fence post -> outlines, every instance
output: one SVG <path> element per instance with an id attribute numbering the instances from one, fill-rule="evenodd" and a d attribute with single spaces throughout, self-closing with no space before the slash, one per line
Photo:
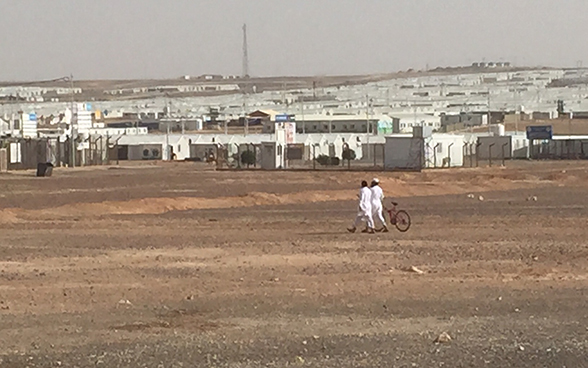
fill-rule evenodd
<path id="1" fill-rule="evenodd" d="M 95 144 L 96 150 L 99 153 L 96 158 L 95 163 L 97 165 L 102 165 L 102 156 L 103 152 L 102 143 L 103 145 L 102 139 L 102 135 L 100 135 Z M 99 147 L 98 145 L 98 139 L 100 143 Z"/>
<path id="2" fill-rule="evenodd" d="M 61 167 L 61 152 L 60 137 L 58 136 L 56 140 L 56 165 L 57 167 Z"/>
<path id="3" fill-rule="evenodd" d="M 345 155 L 347 155 L 347 165 L 349 171 L 350 169 L 350 157 L 351 159 L 350 149 L 348 143 L 346 143 L 344 142 L 342 146 L 342 165 L 344 165 Z"/>
<path id="4" fill-rule="evenodd" d="M 106 156 L 105 154 L 106 160 L 106 164 L 109 165 L 110 165 L 110 136 L 107 135 L 106 140 Z"/>
<path id="5" fill-rule="evenodd" d="M 351 156 L 350 152 L 348 152 L 348 164 L 347 162 L 348 170 L 352 169 L 351 168 L 351 164 L 350 166 L 351 160 Z M 349 151 L 349 147 L 348 150 Z"/>
<path id="6" fill-rule="evenodd" d="M 434 168 L 437 168 L 437 149 L 440 144 L 441 143 L 437 143 L 434 147 L 433 149 L 434 163 Z"/>
<path id="7" fill-rule="evenodd" d="M 505 149 L 508 144 L 509 143 L 504 143 L 502 146 L 502 165 L 504 168 L 505 164 Z"/>
<path id="8" fill-rule="evenodd" d="M 471 167 L 473 167 L 473 163 L 474 147 L 475 143 L 471 143 L 467 146 L 469 146 L 470 166 Z"/>
<path id="9" fill-rule="evenodd" d="M 311 146 L 313 147 L 313 160 L 312 158 L 313 164 L 313 170 L 316 170 L 316 145 Z"/>
<path id="10" fill-rule="evenodd" d="M 118 142 L 120 138 L 115 141 L 115 146 L 116 160 L 116 164 L 118 167 L 119 163 L 119 151 Z"/>
<path id="11" fill-rule="evenodd" d="M 451 149 L 454 144 L 455 143 L 451 143 L 448 147 L 448 168 L 452 167 L 451 166 Z"/>
<path id="12" fill-rule="evenodd" d="M 382 163 L 383 163 L 382 169 L 385 171 L 386 168 L 385 163 L 385 146 L 386 148 L 385 144 L 383 145 L 382 146 L 382 161 L 383 159 Z"/>
<path id="13" fill-rule="evenodd" d="M 493 143 L 489 145 L 489 165 L 491 168 L 492 164 L 492 148 L 495 144 Z"/>
<path id="14" fill-rule="evenodd" d="M 99 155 L 100 160 L 100 164 L 102 167 L 103 163 L 104 159 L 103 160 L 104 150 L 103 146 L 104 147 L 103 137 L 101 134 L 100 139 L 100 157 Z"/>
<path id="15" fill-rule="evenodd" d="M 72 129 L 72 134 L 70 137 L 70 142 L 68 143 L 71 143 L 70 150 L 71 150 L 70 155 L 71 156 L 70 165 L 71 168 L 75 168 L 76 164 L 76 139 L 74 138 L 73 131 L 73 127 Z"/>

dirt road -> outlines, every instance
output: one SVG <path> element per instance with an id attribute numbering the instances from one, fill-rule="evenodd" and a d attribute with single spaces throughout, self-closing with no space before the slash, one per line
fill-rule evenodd
<path id="1" fill-rule="evenodd" d="M 354 217 L 357 183 L 372 173 L 214 172 L 189 164 L 56 171 L 52 178 L 34 178 L 29 172 L 0 176 L 0 335 L 0 367 L 257 367 L 261 366 L 370 367 L 588 367 L 588 164 L 579 162 L 539 163 L 523 162 L 503 168 L 430 171 L 419 173 L 378 173 L 387 194 L 395 197 L 413 216 L 413 228 L 406 234 L 346 234 L 345 229 Z M 452 341 L 434 343 L 444 331 Z"/>

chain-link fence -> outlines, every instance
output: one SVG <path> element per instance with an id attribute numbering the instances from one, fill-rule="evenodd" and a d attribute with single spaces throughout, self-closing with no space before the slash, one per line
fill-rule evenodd
<path id="1" fill-rule="evenodd" d="M 275 169 L 298 170 L 356 170 L 383 169 L 385 160 L 385 144 L 364 144 L 354 150 L 347 144 L 338 145 L 328 144 L 323 145 L 319 144 L 306 145 L 302 144 L 293 144 L 281 145 L 273 143 L 266 143 L 258 144 L 250 143 L 248 144 L 222 145 L 202 146 L 195 155 L 199 157 L 197 161 L 204 161 L 204 157 L 208 157 L 205 161 L 216 164 L 218 169 Z"/>
<path id="2" fill-rule="evenodd" d="M 0 140 L 0 146 L 3 151 L 1 158 L 3 161 L 0 165 L 8 170 L 20 170 L 35 169 L 39 163 L 49 163 L 56 167 L 72 167 L 96 165 L 105 165 L 110 163 L 110 152 L 112 148 L 111 138 L 100 136 L 77 140 L 54 138 L 26 139 L 24 138 L 9 138 Z"/>

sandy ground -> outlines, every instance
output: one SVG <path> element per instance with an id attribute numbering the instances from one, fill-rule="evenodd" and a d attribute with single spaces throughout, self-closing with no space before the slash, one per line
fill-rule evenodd
<path id="1" fill-rule="evenodd" d="M 267 367 L 588 367 L 588 206 L 588 163 L 578 162 L 512 162 L 505 168 L 452 169 L 417 173 L 378 173 L 386 193 L 412 214 L 413 226 L 408 233 L 347 234 L 345 230 L 354 217 L 358 181 L 371 178 L 374 173 L 304 172 L 214 172 L 193 164 L 157 164 L 148 166 L 57 170 L 51 178 L 34 178 L 30 172 L 0 175 L 0 367 Z M 451 337 L 450 342 L 434 343 L 443 331 Z"/>

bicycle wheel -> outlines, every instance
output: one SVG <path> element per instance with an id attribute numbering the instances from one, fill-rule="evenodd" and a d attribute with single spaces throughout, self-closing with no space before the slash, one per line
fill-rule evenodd
<path id="1" fill-rule="evenodd" d="M 397 229 L 401 232 L 404 232 L 408 231 L 411 225 L 411 219 L 409 215 L 406 211 L 402 210 L 398 210 L 396 214 L 396 221 L 395 225 Z"/>

